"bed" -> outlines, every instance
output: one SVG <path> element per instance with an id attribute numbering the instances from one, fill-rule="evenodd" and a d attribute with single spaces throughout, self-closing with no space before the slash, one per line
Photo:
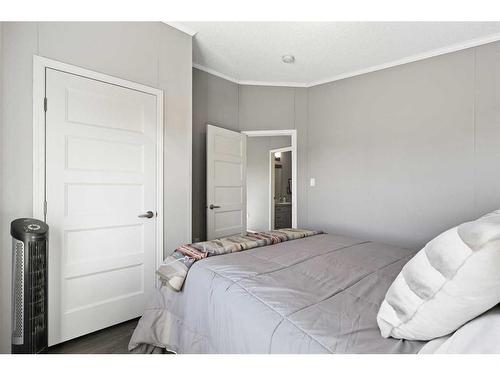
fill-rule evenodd
<path id="1" fill-rule="evenodd" d="M 129 349 L 139 353 L 154 352 L 161 348 L 178 353 L 417 353 L 426 342 L 383 338 L 377 325 L 376 315 L 387 290 L 406 262 L 416 251 L 329 234 L 320 234 L 309 237 L 225 255 L 209 257 L 192 264 L 181 293 L 166 287 L 157 289 L 153 300 L 140 320 L 129 344 Z"/>

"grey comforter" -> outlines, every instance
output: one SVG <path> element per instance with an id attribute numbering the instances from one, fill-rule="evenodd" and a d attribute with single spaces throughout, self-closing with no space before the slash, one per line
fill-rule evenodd
<path id="1" fill-rule="evenodd" d="M 151 305 L 140 320 L 129 344 L 129 349 L 145 353 L 159 347 L 180 353 L 417 353 L 425 342 L 410 341 L 382 338 L 376 322 L 377 312 L 388 288 L 414 251 L 340 236 L 323 234 L 315 236 L 230 254 L 206 258 L 194 264 L 189 273 L 182 292 L 178 293 L 164 287 L 158 289 Z"/>

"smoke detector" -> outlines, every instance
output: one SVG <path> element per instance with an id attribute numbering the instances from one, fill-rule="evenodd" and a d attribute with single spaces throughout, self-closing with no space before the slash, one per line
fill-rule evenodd
<path id="1" fill-rule="evenodd" d="M 292 55 L 285 55 L 283 56 L 282 57 L 282 61 L 285 63 L 289 64 L 294 63 L 295 59 L 296 58 Z"/>

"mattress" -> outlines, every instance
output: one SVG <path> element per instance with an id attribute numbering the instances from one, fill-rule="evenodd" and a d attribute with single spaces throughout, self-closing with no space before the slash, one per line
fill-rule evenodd
<path id="1" fill-rule="evenodd" d="M 129 344 L 129 350 L 146 352 L 162 348 L 179 353 L 417 353 L 426 342 L 402 340 L 382 337 L 376 322 L 376 315 L 387 290 L 404 265 L 415 254 L 412 250 L 328 234 L 323 234 L 226 255 L 210 257 L 197 262 L 191 267 L 182 291 L 177 292 L 165 287 L 156 290 L 154 298 L 139 322 Z"/>

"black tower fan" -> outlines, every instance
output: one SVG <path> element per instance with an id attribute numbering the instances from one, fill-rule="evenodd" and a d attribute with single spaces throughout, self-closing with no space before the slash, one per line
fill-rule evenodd
<path id="1" fill-rule="evenodd" d="M 34 354 L 47 352 L 48 346 L 48 229 L 48 225 L 36 219 L 23 218 L 12 221 L 11 225 L 13 270 L 12 291 L 12 353 L 19 353 Z"/>

